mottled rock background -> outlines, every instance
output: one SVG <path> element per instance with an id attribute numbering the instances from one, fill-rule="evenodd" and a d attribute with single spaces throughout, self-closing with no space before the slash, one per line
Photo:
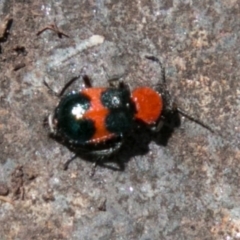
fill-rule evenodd
<path id="1" fill-rule="evenodd" d="M 188 1 L 170 0 L 133 1 L 87 0 L 39 0 L 1 0 L 0 5 L 0 210 L 0 240 L 11 239 L 158 239 L 178 240 L 197 239 L 224 239 L 228 240 L 240 238 L 240 164 L 240 151 L 239 147 L 240 135 L 240 82 L 240 2 L 236 0 L 223 1 L 217 0 Z M 161 137 L 152 141 L 143 134 L 131 140 L 129 145 L 119 154 L 118 159 L 125 164 L 125 171 L 116 171 L 106 168 L 99 167 L 91 178 L 92 163 L 78 159 L 72 163 L 67 171 L 62 170 L 63 163 L 73 155 L 68 149 L 48 137 L 48 131 L 43 126 L 43 118 L 55 107 L 57 101 L 43 84 L 44 79 L 57 92 L 65 83 L 82 71 L 91 76 L 94 86 L 106 86 L 107 79 L 121 75 L 131 87 L 146 85 L 152 86 L 158 82 L 160 71 L 158 65 L 145 59 L 144 55 L 153 55 L 159 57 L 165 66 L 168 86 L 177 104 L 192 115 L 208 124 L 216 133 L 214 134 L 193 122 L 183 118 L 180 127 L 176 129 L 165 145 Z M 37 36 L 38 31 L 46 27 L 52 27 L 54 23 L 69 38 L 48 29 Z"/>

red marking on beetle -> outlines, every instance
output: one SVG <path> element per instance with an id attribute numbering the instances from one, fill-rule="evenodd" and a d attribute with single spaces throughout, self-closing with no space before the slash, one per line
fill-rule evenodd
<path id="1" fill-rule="evenodd" d="M 163 107 L 163 101 L 161 96 L 159 93 L 148 87 L 140 87 L 133 90 L 132 95 L 132 99 L 134 102 L 136 107 L 136 111 L 135 118 L 140 120 L 147 124 L 155 124 L 161 115 Z"/>
<path id="2" fill-rule="evenodd" d="M 101 96 L 104 91 L 106 91 L 106 88 L 87 88 L 83 90 L 80 92 L 88 97 L 89 97 L 91 105 L 89 109 L 86 112 L 83 117 L 90 120 L 94 121 L 95 126 L 96 130 L 95 133 L 92 138 L 89 142 L 100 142 L 111 138 L 115 136 L 116 135 L 112 133 L 107 130 L 105 124 L 106 116 L 108 115 L 109 111 L 106 107 L 104 107 L 101 101 Z"/>

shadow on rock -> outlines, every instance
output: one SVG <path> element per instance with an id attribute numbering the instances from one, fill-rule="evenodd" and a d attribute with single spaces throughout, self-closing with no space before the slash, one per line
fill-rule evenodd
<path id="1" fill-rule="evenodd" d="M 64 165 L 64 170 L 67 170 L 70 163 L 74 160 L 79 157 L 83 160 L 94 163 L 97 167 L 98 166 L 106 168 L 116 171 L 125 171 L 125 165 L 129 162 L 132 157 L 144 155 L 148 153 L 149 149 L 149 142 L 153 141 L 160 146 L 166 146 L 170 138 L 174 131 L 174 129 L 180 126 L 180 118 L 178 112 L 171 112 L 164 115 L 164 123 L 161 129 L 157 132 L 152 131 L 144 125 L 138 127 L 130 134 L 125 137 L 121 146 L 118 151 L 114 152 L 113 154 L 99 155 L 93 154 L 93 151 L 91 149 L 91 145 L 89 148 L 73 146 L 63 141 L 63 139 L 56 137 L 50 137 L 66 147 L 75 154 L 71 159 L 68 159 Z M 104 143 L 111 153 L 110 149 L 114 147 L 119 139 L 114 140 L 116 141 L 109 140 L 111 141 Z M 99 149 L 102 147 L 100 144 Z"/>

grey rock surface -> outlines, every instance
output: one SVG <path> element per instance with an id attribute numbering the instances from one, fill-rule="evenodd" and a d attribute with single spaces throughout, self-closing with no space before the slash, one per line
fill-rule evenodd
<path id="1" fill-rule="evenodd" d="M 143 240 L 154 239 L 178 240 L 197 239 L 240 239 L 240 194 L 239 190 L 240 176 L 240 144 L 240 81 L 240 2 L 235 0 L 225 1 L 178 1 L 153 0 L 149 1 L 72 0 L 46 1 L 10 1 L 2 0 L 0 4 L 0 200 L 0 239 L 102 239 L 139 239 Z M 68 149 L 48 137 L 48 129 L 43 127 L 43 119 L 56 105 L 58 100 L 51 95 L 42 81 L 46 81 L 55 91 L 59 91 L 68 80 L 83 71 L 91 77 L 94 86 L 106 86 L 108 79 L 120 75 L 132 88 L 142 85 L 154 86 L 158 82 L 160 70 L 157 65 L 145 59 L 145 55 L 157 56 L 166 68 L 167 83 L 172 96 L 181 108 L 185 109 L 188 113 L 206 123 L 214 130 L 215 134 L 182 117 L 180 127 L 175 129 L 168 141 L 164 142 L 161 136 L 151 140 L 143 134 L 130 140 L 128 145 L 116 157 L 126 165 L 124 171 L 116 171 L 99 167 L 91 178 L 92 163 L 79 158 L 71 163 L 67 172 L 62 169 L 63 163 L 73 155 Z M 38 32 L 47 27 L 46 31 Z"/>

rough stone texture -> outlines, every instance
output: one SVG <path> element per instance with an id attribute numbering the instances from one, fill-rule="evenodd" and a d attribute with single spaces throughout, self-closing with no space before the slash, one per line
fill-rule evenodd
<path id="1" fill-rule="evenodd" d="M 39 1 L 1 0 L 0 5 L 0 155 L 0 239 L 139 239 L 143 240 L 152 239 L 182 240 L 193 239 L 240 239 L 240 194 L 239 189 L 240 173 L 240 130 L 239 126 L 240 116 L 240 71 L 240 4 L 238 0 L 222 1 L 218 0 L 186 1 L 172 0 L 130 1 L 44 0 Z M 131 87 L 156 84 L 160 73 L 158 65 L 143 58 L 147 55 L 158 56 L 166 68 L 167 82 L 172 95 L 179 105 L 189 113 L 212 127 L 217 132 L 213 134 L 195 123 L 182 118 L 181 128 L 176 128 L 166 145 L 159 139 L 152 141 L 142 134 L 131 140 L 129 145 L 117 156 L 126 164 L 123 172 L 98 167 L 94 176 L 90 177 L 92 164 L 79 158 L 72 163 L 67 171 L 63 171 L 62 164 L 73 155 L 67 148 L 48 138 L 47 130 L 43 126 L 43 118 L 55 107 L 57 101 L 43 84 L 43 79 L 56 91 L 60 90 L 65 82 L 82 71 L 91 76 L 94 86 L 105 86 L 109 77 L 122 76 Z M 55 22 L 59 29 L 70 36 L 60 38 L 56 32 L 48 30 L 37 36 L 38 31 Z"/>

